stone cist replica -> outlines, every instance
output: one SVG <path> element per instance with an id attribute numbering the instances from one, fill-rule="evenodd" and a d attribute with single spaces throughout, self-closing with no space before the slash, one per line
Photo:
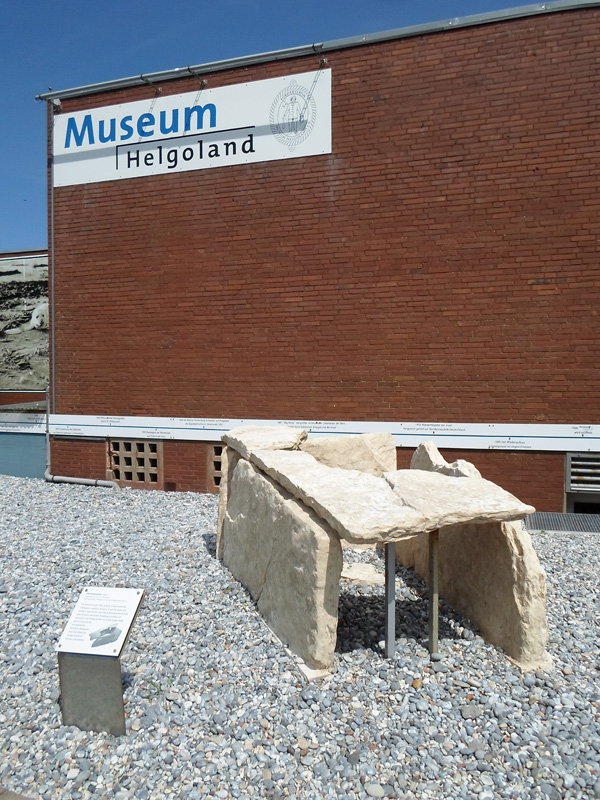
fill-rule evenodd
<path id="1" fill-rule="evenodd" d="M 488 641 L 499 647 L 524 668 L 548 667 L 544 574 L 527 533 L 519 521 L 535 510 L 481 476 L 473 465 L 461 460 L 448 465 L 432 444 L 421 445 L 414 454 L 410 470 L 396 470 L 396 449 L 391 434 L 376 434 L 308 439 L 305 431 L 281 427 L 244 426 L 222 436 L 227 448 L 220 496 L 217 553 L 238 580 L 248 589 L 268 624 L 284 643 L 311 667 L 326 670 L 333 665 L 337 628 L 339 584 L 342 567 L 342 539 L 346 546 L 370 544 L 386 546 L 386 655 L 393 654 L 394 620 L 393 594 L 395 558 L 430 580 L 430 651 L 437 650 L 437 592 L 474 622 Z"/>

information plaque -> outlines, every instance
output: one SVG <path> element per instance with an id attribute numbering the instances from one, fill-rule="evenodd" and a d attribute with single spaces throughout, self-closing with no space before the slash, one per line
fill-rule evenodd
<path id="1" fill-rule="evenodd" d="M 125 734 L 125 724 L 120 657 L 144 595 L 142 589 L 103 587 L 86 587 L 81 594 L 57 644 L 63 724 L 74 725 L 84 730 L 105 731 L 117 736 Z"/>
<path id="2" fill-rule="evenodd" d="M 119 657 L 121 653 L 143 597 L 143 590 L 130 588 L 86 587 L 82 592 L 55 649 L 60 652 Z"/>

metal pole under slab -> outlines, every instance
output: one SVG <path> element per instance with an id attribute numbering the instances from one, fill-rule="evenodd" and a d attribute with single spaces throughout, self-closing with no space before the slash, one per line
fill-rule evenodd
<path id="1" fill-rule="evenodd" d="M 104 731 L 115 736 L 121 736 L 126 734 L 120 659 L 115 657 L 66 653 L 59 653 L 58 658 L 63 725 L 75 725 L 83 730 L 99 732 Z"/>
<path id="2" fill-rule="evenodd" d="M 385 543 L 385 658 L 393 658 L 395 651 L 395 543 Z"/>
<path id="3" fill-rule="evenodd" d="M 429 640 L 429 653 L 433 654 L 438 652 L 439 626 L 439 590 L 438 586 L 439 568 L 439 529 L 429 532 L 429 622 L 428 626 Z"/>

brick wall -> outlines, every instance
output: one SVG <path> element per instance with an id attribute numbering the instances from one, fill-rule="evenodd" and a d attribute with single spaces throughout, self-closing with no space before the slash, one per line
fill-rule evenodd
<path id="1" fill-rule="evenodd" d="M 59 188 L 55 192 L 56 411 L 60 413 L 518 423 L 597 423 L 600 394 L 598 347 L 600 272 L 597 267 L 600 197 L 596 56 L 600 42 L 600 9 L 588 8 L 373 44 L 326 54 L 333 74 L 333 153 L 329 155 Z M 318 55 L 206 75 L 208 88 L 319 68 Z M 151 87 L 136 88 L 62 101 L 68 111 L 152 97 Z M 514 466 L 496 452 L 486 461 L 507 484 Z M 165 82 L 164 95 L 195 90 L 197 78 Z"/>
<path id="2" fill-rule="evenodd" d="M 532 453 L 518 452 L 442 450 L 442 455 L 449 462 L 462 458 L 475 464 L 485 478 L 496 483 L 539 510 L 564 512 L 565 455 L 558 453 Z M 209 443 L 177 441 L 163 441 L 163 462 L 164 490 L 169 491 L 218 492 L 218 488 L 213 479 L 212 469 L 214 445 Z M 106 443 L 85 441 L 53 439 L 51 446 L 51 465 L 53 474 L 100 479 L 106 479 Z M 408 469 L 414 449 L 398 448 L 398 469 Z"/>
<path id="3" fill-rule="evenodd" d="M 195 442 L 175 441 L 164 441 L 163 446 L 163 486 L 156 487 L 171 491 L 218 492 L 212 476 L 211 467 L 213 459 L 213 445 Z M 71 440 L 51 438 L 51 468 L 53 474 L 71 477 L 80 477 L 106 480 L 107 445 L 105 441 L 87 441 L 72 439 Z"/>
<path id="4" fill-rule="evenodd" d="M 62 476 L 88 478 L 106 480 L 106 443 L 102 441 L 64 440 L 51 437 L 51 474 Z"/>
<path id="5" fill-rule="evenodd" d="M 163 448 L 165 490 L 182 491 L 219 492 L 212 478 L 211 466 L 213 453 L 213 445 L 195 442 L 175 441 L 165 441 Z"/>
<path id="6" fill-rule="evenodd" d="M 23 404 L 35 402 L 45 401 L 46 397 L 45 392 L 25 391 L 0 391 L 0 406 Z"/>

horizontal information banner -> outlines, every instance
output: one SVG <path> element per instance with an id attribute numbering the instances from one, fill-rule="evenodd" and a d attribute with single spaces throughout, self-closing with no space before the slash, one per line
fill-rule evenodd
<path id="1" fill-rule="evenodd" d="M 44 434 L 46 431 L 46 414 L 0 413 L 0 433 L 25 433 Z"/>
<path id="2" fill-rule="evenodd" d="M 115 180 L 331 153 L 331 69 L 312 72 L 167 96 L 158 95 L 150 99 L 55 115 L 53 125 L 53 180 L 56 187 Z"/>
<path id="3" fill-rule="evenodd" d="M 49 427 L 52 435 L 80 437 L 105 437 L 129 439 L 165 439 L 212 442 L 220 441 L 223 434 L 233 428 L 243 425 L 284 425 L 307 430 L 312 435 L 351 435 L 376 432 L 387 432 L 392 434 L 398 447 L 415 447 L 425 441 L 433 441 L 439 448 L 458 449 L 488 449 L 575 452 L 600 452 L 600 425 L 573 425 L 446 423 L 290 420 L 105 416 L 50 415 Z"/>

